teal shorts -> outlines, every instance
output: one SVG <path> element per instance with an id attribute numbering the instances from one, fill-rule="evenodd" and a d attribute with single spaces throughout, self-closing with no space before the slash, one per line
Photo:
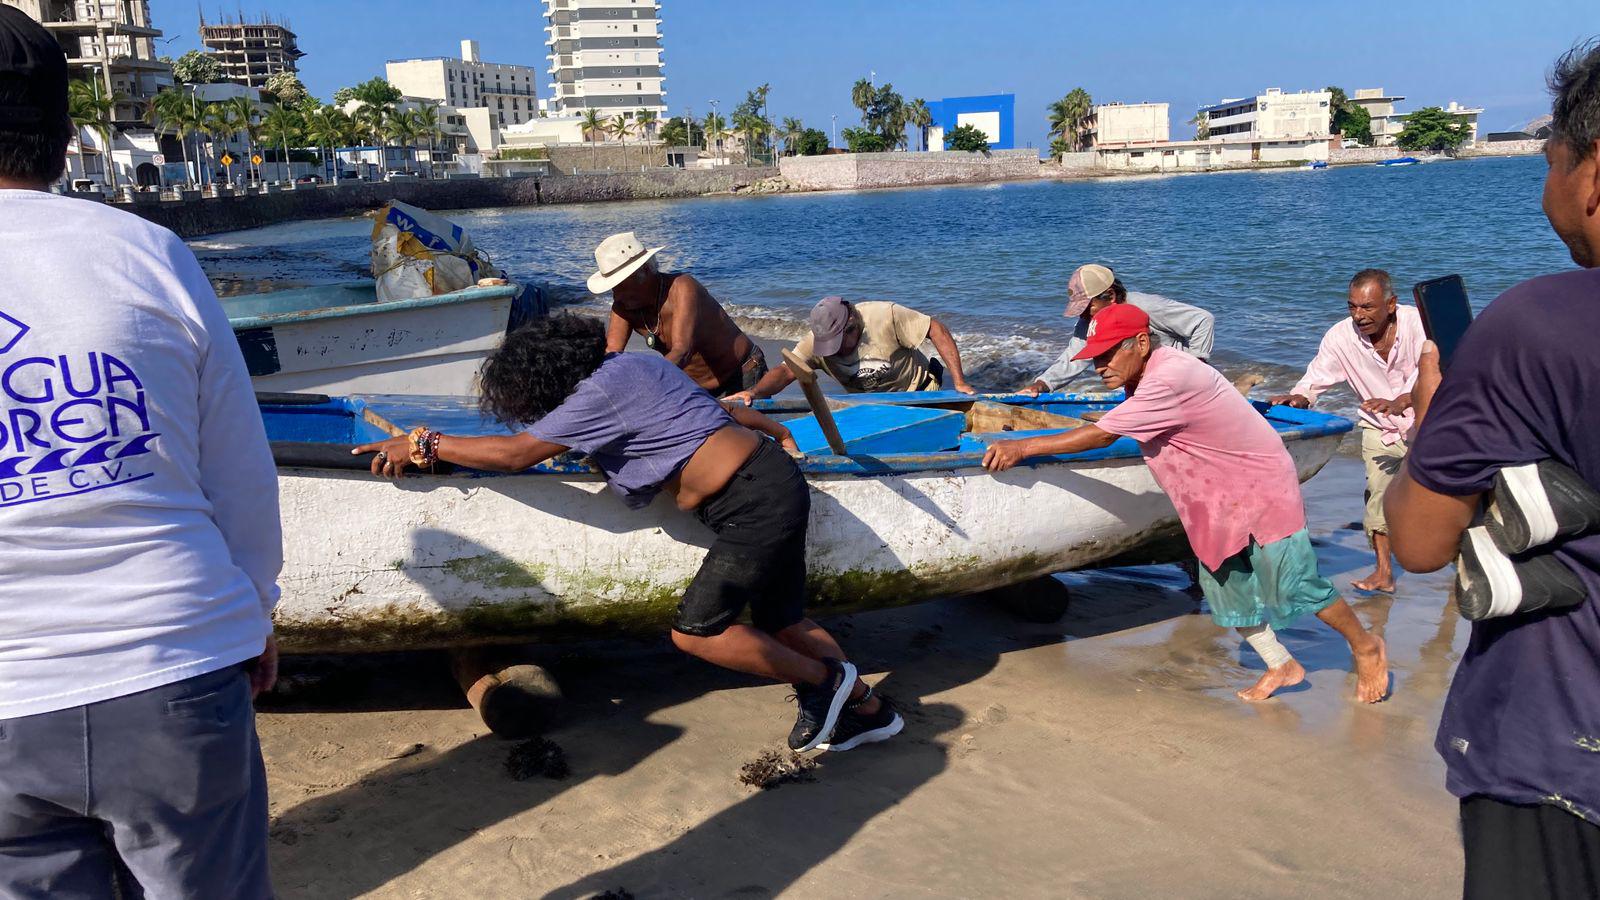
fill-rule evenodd
<path id="1" fill-rule="evenodd" d="M 1248 627 L 1265 624 L 1280 627 L 1305 614 L 1318 612 L 1340 599 L 1334 586 L 1319 574 L 1316 556 L 1307 531 L 1303 529 L 1287 537 L 1263 546 L 1253 541 L 1248 548 L 1230 557 L 1214 572 L 1203 565 L 1199 566 L 1199 583 L 1211 610 L 1214 623 L 1226 627 Z"/>

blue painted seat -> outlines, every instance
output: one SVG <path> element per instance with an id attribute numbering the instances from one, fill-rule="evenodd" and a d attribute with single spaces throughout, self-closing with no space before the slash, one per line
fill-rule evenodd
<path id="1" fill-rule="evenodd" d="M 934 408 L 869 404 L 847 406 L 834 412 L 833 417 L 849 454 L 876 455 L 947 450 L 957 447 L 966 418 L 961 412 Z M 807 455 L 832 453 L 814 414 L 785 421 L 801 451 Z"/>

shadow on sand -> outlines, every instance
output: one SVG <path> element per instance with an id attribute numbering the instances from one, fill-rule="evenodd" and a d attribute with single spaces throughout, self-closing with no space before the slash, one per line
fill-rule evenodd
<path id="1" fill-rule="evenodd" d="M 904 735 L 887 744 L 821 757 L 815 783 L 756 792 L 657 849 L 549 893 L 553 897 L 583 897 L 624 885 L 641 896 L 737 893 L 756 896 L 778 894 L 844 845 L 869 821 L 902 801 L 947 768 L 951 734 L 967 719 L 955 705 L 922 701 L 987 675 L 1006 652 L 1145 625 L 1192 611 L 1190 600 L 1174 591 L 1150 590 L 1131 602 L 1113 603 L 1096 591 L 1055 626 L 1026 625 L 980 601 L 952 600 L 826 621 L 865 672 L 889 671 L 879 688 L 896 701 L 908 721 Z M 712 692 L 760 683 L 671 653 L 608 646 L 565 648 L 566 658 L 544 661 L 568 691 L 566 723 L 551 734 L 568 752 L 572 771 L 567 780 L 512 781 L 503 769 L 511 743 L 483 736 L 445 752 L 399 759 L 353 784 L 287 809 L 273 823 L 275 873 L 283 886 L 303 896 L 350 896 L 378 888 L 491 826 L 532 810 L 592 778 L 626 772 L 681 736 L 680 727 L 647 721 L 653 714 Z M 349 660 L 356 673 L 338 692 L 352 709 L 462 707 L 447 679 L 441 655 L 406 654 Z M 311 871 L 309 862 L 327 853 L 330 845 L 364 865 Z M 278 709 L 328 707 L 310 692 Z M 776 734 L 751 738 L 750 756 L 782 739 Z M 311 667 L 338 667 L 338 663 L 310 660 Z M 742 760 L 729 759 L 730 779 Z"/>

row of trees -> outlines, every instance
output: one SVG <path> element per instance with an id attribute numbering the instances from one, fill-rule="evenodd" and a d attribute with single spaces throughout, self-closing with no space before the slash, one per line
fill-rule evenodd
<path id="1" fill-rule="evenodd" d="M 878 152 L 905 148 L 908 143 L 908 128 L 914 128 L 918 137 L 917 149 L 927 150 L 928 130 L 933 123 L 931 111 L 924 99 L 916 98 L 907 103 L 890 82 L 876 87 L 869 79 L 859 79 L 852 88 L 851 101 L 861 112 L 861 128 L 845 128 L 842 134 L 850 152 Z"/>
<path id="2" fill-rule="evenodd" d="M 425 139 L 429 148 L 428 176 L 432 175 L 432 148 L 442 133 L 437 108 L 398 109 L 401 92 L 380 77 L 335 93 L 336 105 L 324 104 L 310 95 L 293 72 L 277 73 L 269 79 L 262 104 L 241 96 L 222 101 L 200 101 L 193 86 L 220 81 L 220 68 L 213 57 L 191 50 L 171 63 L 178 88 L 157 93 L 145 106 L 142 118 L 159 134 L 177 136 L 187 173 L 191 160 L 196 161 L 201 184 L 223 155 L 217 146 L 223 138 L 234 138 L 246 148 L 239 164 L 247 166 L 253 181 L 262 176 L 251 160 L 259 151 L 276 157 L 280 176 L 287 177 L 290 152 L 313 144 L 325 169 L 328 156 L 337 148 L 365 140 L 386 148 L 391 145 L 414 149 Z M 69 83 L 69 113 L 80 138 L 85 130 L 98 134 L 108 151 L 116 137 L 115 109 L 128 98 L 106 93 L 97 81 L 76 79 Z M 108 186 L 117 187 L 115 167 L 107 163 Z M 352 99 L 359 102 L 352 115 L 340 108 Z M 231 181 L 232 164 L 226 166 Z"/>
<path id="3" fill-rule="evenodd" d="M 220 102 L 197 102 L 192 94 L 168 90 L 157 95 L 149 105 L 145 119 L 159 133 L 178 137 L 187 170 L 191 138 L 202 175 L 221 158 L 214 145 L 222 138 L 235 138 L 246 147 L 244 165 L 259 149 L 273 148 L 280 178 L 288 178 L 287 164 L 292 150 L 313 146 L 325 171 L 328 158 L 337 148 L 365 141 L 385 148 L 392 145 L 414 151 L 425 139 L 429 152 L 428 176 L 432 175 L 432 150 L 442 131 L 437 108 L 400 109 L 391 103 L 359 105 L 352 115 L 339 108 L 308 98 L 298 105 L 278 103 L 260 106 L 243 96 Z M 251 180 L 259 180 L 261 173 L 252 167 Z M 386 168 L 380 151 L 380 170 Z M 413 151 L 405 158 L 415 159 Z"/>
<path id="4" fill-rule="evenodd" d="M 627 157 L 627 138 L 636 136 L 647 142 L 654 136 L 658 116 L 653 110 L 639 109 L 630 117 L 621 116 L 605 117 L 597 109 L 586 109 L 581 121 L 585 138 L 591 142 L 592 168 L 597 168 L 597 140 L 609 135 L 621 140 L 624 165 Z M 644 161 L 643 149 L 641 150 L 641 165 Z"/>

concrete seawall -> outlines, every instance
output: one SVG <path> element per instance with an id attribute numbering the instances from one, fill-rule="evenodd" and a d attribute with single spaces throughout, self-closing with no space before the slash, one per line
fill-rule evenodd
<path id="1" fill-rule="evenodd" d="M 359 215 L 396 200 L 431 210 L 444 210 L 624 200 L 684 198 L 743 190 L 763 179 L 777 176 L 776 168 L 726 168 L 709 170 L 659 170 L 637 173 L 369 183 L 311 186 L 271 194 L 117 205 L 188 238 L 291 221 Z"/>
<path id="2" fill-rule="evenodd" d="M 836 154 L 780 158 L 779 167 L 785 181 L 796 187 L 815 190 L 859 189 L 1009 180 L 1040 177 L 1040 161 L 1036 150 L 998 150 L 987 153 L 974 153 L 950 151 Z"/>
<path id="3" fill-rule="evenodd" d="M 1536 155 L 1544 153 L 1546 141 L 1542 139 L 1535 140 L 1511 141 L 1488 143 L 1481 143 L 1471 148 L 1463 149 L 1460 154 L 1463 158 L 1478 157 L 1496 157 L 1505 156 Z"/>

